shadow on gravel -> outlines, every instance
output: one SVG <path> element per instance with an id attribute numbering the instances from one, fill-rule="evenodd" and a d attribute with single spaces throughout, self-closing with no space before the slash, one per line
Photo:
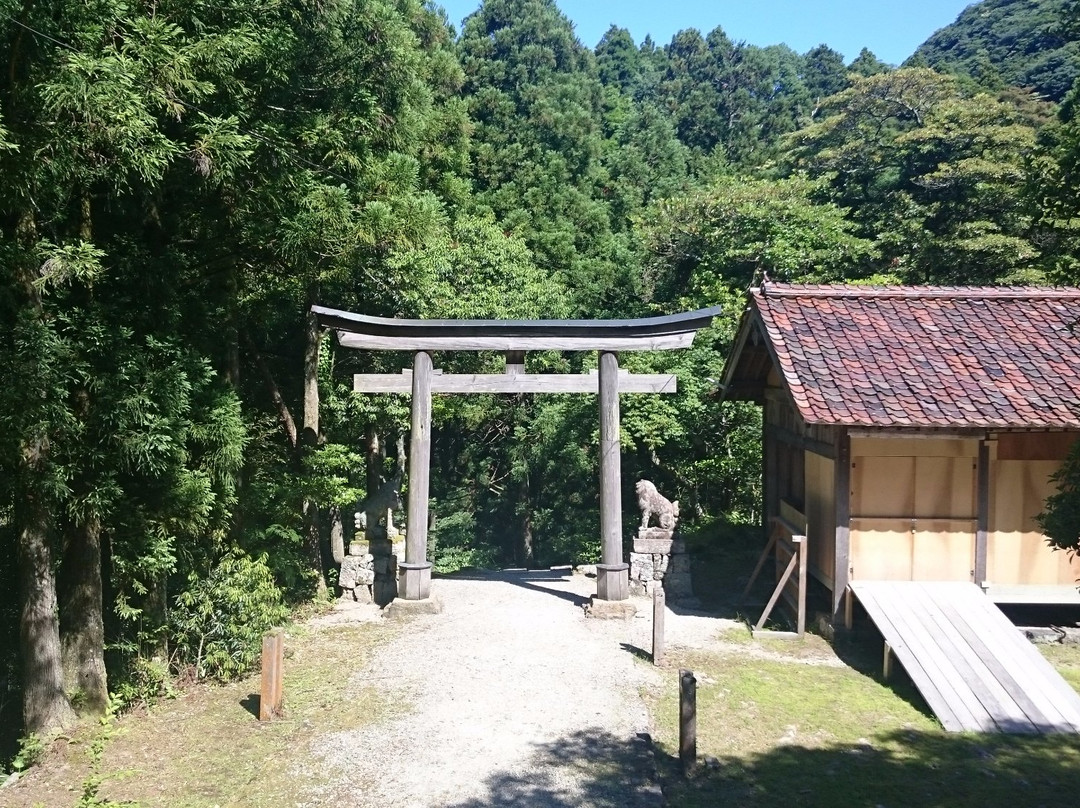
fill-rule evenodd
<path id="1" fill-rule="evenodd" d="M 456 803 L 446 802 L 446 808 L 481 808 L 487 806 L 534 808 L 658 808 L 664 803 L 655 776 L 655 766 L 648 736 L 640 735 L 630 740 L 622 739 L 603 731 L 580 731 L 548 744 L 540 744 L 523 771 L 500 771 L 489 775 L 485 783 L 487 795 Z"/>
<path id="2" fill-rule="evenodd" d="M 554 568 L 546 570 L 540 569 L 535 570 L 515 569 L 492 571 L 471 570 L 438 576 L 449 580 L 478 580 L 506 582 L 522 588 L 551 595 L 567 601 L 581 608 L 588 602 L 588 598 L 571 592 L 567 592 L 560 589 L 541 585 L 545 582 L 566 582 L 572 573 L 569 568 Z"/>
<path id="3" fill-rule="evenodd" d="M 627 642 L 620 643 L 620 648 L 637 658 L 650 663 L 653 661 L 653 657 L 652 652 Z"/>

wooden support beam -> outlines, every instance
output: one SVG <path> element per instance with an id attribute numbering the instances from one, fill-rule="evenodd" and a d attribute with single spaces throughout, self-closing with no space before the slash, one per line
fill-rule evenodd
<path id="1" fill-rule="evenodd" d="M 800 435 L 783 427 L 773 424 L 768 424 L 765 431 L 777 441 L 806 450 L 830 459 L 834 459 L 836 455 L 835 445 L 806 436 Z"/>
<path id="2" fill-rule="evenodd" d="M 785 570 L 780 579 L 758 622 L 754 627 L 754 631 L 760 631 L 771 613 L 782 593 L 798 563 L 798 553 L 792 555 Z"/>
<path id="3" fill-rule="evenodd" d="M 774 548 L 778 539 L 779 531 L 774 528 L 765 547 L 760 556 L 741 596 L 741 600 L 745 600 Z"/>
<path id="4" fill-rule="evenodd" d="M 990 498 L 989 494 L 990 478 L 989 445 L 987 441 L 981 441 L 979 446 L 976 471 L 977 501 L 975 552 L 973 575 L 974 582 L 981 587 L 985 584 L 987 576 L 987 559 Z"/>
<path id="5" fill-rule="evenodd" d="M 804 635 L 806 623 L 807 569 L 807 545 L 806 536 L 793 536 L 793 539 L 797 545 L 798 567 L 798 593 L 797 616 L 797 633 L 800 637 Z"/>
<path id="6" fill-rule="evenodd" d="M 887 681 L 891 678 L 894 656 L 891 647 L 887 641 L 883 643 L 883 666 L 882 671 L 883 681 Z"/>
<path id="7" fill-rule="evenodd" d="M 505 354 L 506 367 L 505 365 L 505 373 L 518 376 L 525 375 L 525 351 L 507 351 Z"/>
<path id="8" fill-rule="evenodd" d="M 420 351 L 415 354 L 413 372 L 411 377 L 412 387 L 411 437 L 408 472 L 409 476 L 405 562 L 402 566 L 400 595 L 409 600 L 421 600 L 429 597 L 431 565 L 426 558 L 429 494 L 431 430 L 431 389 L 433 374 L 432 361 L 428 352 Z"/>
<path id="9" fill-rule="evenodd" d="M 653 590 L 653 616 L 652 657 L 654 665 L 663 665 L 665 646 L 664 628 L 666 601 L 665 590 L 660 586 Z"/>
<path id="10" fill-rule="evenodd" d="M 629 596 L 627 569 L 623 556 L 621 493 L 621 457 L 618 379 L 618 360 L 615 353 L 603 351 L 599 358 L 600 462 L 600 515 L 602 563 L 597 567 L 597 595 L 601 600 L 626 601 Z"/>
<path id="11" fill-rule="evenodd" d="M 833 624 L 837 623 L 840 616 L 841 601 L 848 584 L 850 569 L 850 512 L 851 492 L 850 485 L 851 463 L 851 445 L 850 432 L 846 429 L 841 429 L 838 434 L 834 470 L 834 560 L 832 592 L 832 602 Z"/>
<path id="12" fill-rule="evenodd" d="M 518 365 L 508 365 L 506 374 L 444 374 L 439 370 L 434 371 L 431 392 L 439 394 L 522 393 L 576 393 L 597 394 L 599 390 L 599 373 L 594 370 L 584 374 L 528 374 L 517 372 Z M 620 370 L 617 377 L 618 393 L 662 393 L 669 394 L 677 392 L 677 378 L 672 374 L 633 374 Z M 354 374 L 354 392 L 367 393 L 410 393 L 412 385 L 411 371 L 406 370 L 398 374 Z"/>

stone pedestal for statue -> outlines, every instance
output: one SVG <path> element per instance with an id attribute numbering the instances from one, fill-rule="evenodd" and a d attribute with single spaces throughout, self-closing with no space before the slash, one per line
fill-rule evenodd
<path id="1" fill-rule="evenodd" d="M 376 579 L 375 565 L 377 560 L 368 550 L 367 542 L 350 542 L 347 556 L 343 559 L 338 578 L 338 585 L 342 599 L 363 603 L 372 603 L 374 599 L 373 587 Z"/>
<path id="2" fill-rule="evenodd" d="M 380 537 L 364 542 L 353 543 L 363 546 L 372 558 L 371 568 L 374 574 L 371 586 L 372 601 L 380 607 L 385 607 L 398 596 L 398 560 L 403 554 L 403 544 L 395 542 L 388 538 Z"/>
<path id="3" fill-rule="evenodd" d="M 690 568 L 690 558 L 683 540 L 675 535 L 675 530 L 656 527 L 640 528 L 633 542 L 633 550 L 630 554 L 630 570 L 629 585 L 631 594 L 639 596 L 651 596 L 658 587 L 662 587 L 668 600 L 672 601 L 687 600 L 693 598 Z"/>

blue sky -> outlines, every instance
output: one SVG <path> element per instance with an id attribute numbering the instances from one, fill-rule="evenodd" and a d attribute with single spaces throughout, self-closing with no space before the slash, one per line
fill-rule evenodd
<path id="1" fill-rule="evenodd" d="M 704 35 L 719 25 L 731 39 L 761 46 L 785 43 L 801 54 L 823 42 L 852 60 L 866 46 L 885 62 L 898 65 L 937 29 L 951 23 L 972 0 L 740 0 L 664 0 L 609 2 L 594 0 L 556 0 L 559 8 L 570 18 L 582 43 L 593 48 L 612 23 L 629 30 L 638 44 L 649 33 L 660 46 L 668 43 L 677 31 L 697 27 Z M 459 32 L 461 20 L 480 6 L 479 0 L 447 0 L 441 3 Z"/>

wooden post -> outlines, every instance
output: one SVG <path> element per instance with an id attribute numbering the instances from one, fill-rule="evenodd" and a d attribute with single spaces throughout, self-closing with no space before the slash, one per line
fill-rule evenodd
<path id="1" fill-rule="evenodd" d="M 848 584 L 850 576 L 850 514 L 851 440 L 847 429 L 841 428 L 837 437 L 836 456 L 834 467 L 834 499 L 835 531 L 833 583 L 832 590 L 832 623 L 837 624 L 840 618 L 841 601 Z"/>
<path id="2" fill-rule="evenodd" d="M 622 601 L 629 599 L 628 566 L 623 559 L 623 547 L 621 501 L 621 463 L 618 364 L 617 354 L 603 350 L 599 356 L 600 459 L 600 505 L 602 553 L 602 563 L 597 565 L 597 597 L 603 600 Z"/>
<path id="3" fill-rule="evenodd" d="M 846 587 L 844 603 L 844 628 L 850 631 L 853 627 L 854 605 L 854 594 L 850 586 Z"/>
<path id="4" fill-rule="evenodd" d="M 975 542 L 973 577 L 974 582 L 981 587 L 985 586 L 987 575 L 987 562 L 989 515 L 989 491 L 990 479 L 989 444 L 984 440 L 979 443 L 976 473 L 977 497 L 977 518 Z"/>
<path id="5" fill-rule="evenodd" d="M 888 681 L 891 677 L 893 657 L 892 649 L 888 642 L 884 642 L 883 649 L 883 680 Z"/>
<path id="6" fill-rule="evenodd" d="M 261 661 L 261 685 L 259 711 L 259 721 L 265 721 L 281 715 L 283 700 L 283 665 L 284 633 L 282 629 L 278 628 L 264 634 L 263 639 Z"/>
<path id="7" fill-rule="evenodd" d="M 406 528 L 406 547 L 405 562 L 401 564 L 400 596 L 407 600 L 422 600 L 430 597 L 431 564 L 426 558 L 428 523 L 428 505 L 430 468 L 432 359 L 426 351 L 420 351 L 415 354 L 412 378 L 411 440 L 409 461 L 408 522 Z"/>
<path id="8" fill-rule="evenodd" d="M 696 678 L 691 670 L 680 669 L 680 713 L 679 736 L 679 755 L 684 775 L 688 775 L 692 773 L 696 765 L 697 752 L 696 737 Z"/>
<path id="9" fill-rule="evenodd" d="M 662 586 L 658 586 L 653 593 L 653 621 L 652 654 L 654 665 L 662 665 L 664 656 L 664 623 L 666 603 L 666 596 Z"/>
<path id="10" fill-rule="evenodd" d="M 805 634 L 806 616 L 807 580 L 808 565 L 807 554 L 807 536 L 797 536 L 793 538 L 798 556 L 797 630 L 797 634 L 801 637 Z"/>

